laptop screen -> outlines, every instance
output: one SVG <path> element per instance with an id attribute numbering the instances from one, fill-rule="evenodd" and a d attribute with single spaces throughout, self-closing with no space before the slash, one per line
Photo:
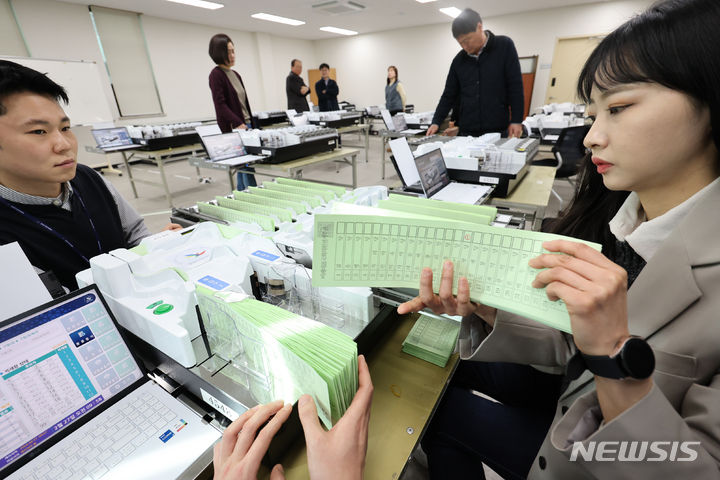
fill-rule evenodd
<path id="1" fill-rule="evenodd" d="M 384 108 L 381 112 L 382 117 L 387 130 L 391 131 L 395 131 L 395 125 L 392 117 L 389 111 L 385 109 Z"/>
<path id="2" fill-rule="evenodd" d="M 0 324 L 0 470 L 24 456 L 141 378 L 143 374 L 127 347 L 96 289 L 91 286 L 60 298 L 28 313 L 16 317 Z"/>
<path id="3" fill-rule="evenodd" d="M 126 127 L 113 127 L 115 128 L 99 129 L 91 130 L 99 148 L 108 148 L 129 145 L 133 145 L 133 142 Z"/>
<path id="4" fill-rule="evenodd" d="M 450 183 L 450 179 L 445 164 L 441 149 L 437 148 L 415 158 L 420 181 L 427 198 L 430 198 Z"/>
<path id="5" fill-rule="evenodd" d="M 241 156 L 246 154 L 240 135 L 236 132 L 232 132 L 218 135 L 212 135 L 200 137 L 211 161 L 218 161 Z"/>
<path id="6" fill-rule="evenodd" d="M 392 118 L 395 128 L 395 130 L 401 132 L 409 128 L 405 119 L 404 115 L 397 114 Z"/>

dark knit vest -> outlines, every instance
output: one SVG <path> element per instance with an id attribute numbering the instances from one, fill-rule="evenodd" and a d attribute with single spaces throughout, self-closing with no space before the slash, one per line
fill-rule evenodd
<path id="1" fill-rule="evenodd" d="M 101 177 L 89 167 L 78 164 L 75 178 L 70 182 L 74 192 L 79 193 L 87 209 L 84 209 L 77 194 L 71 196 L 71 212 L 54 205 L 29 205 L 13 203 L 17 208 L 41 221 L 64 236 L 78 250 L 88 259 L 114 249 L 126 247 L 118 209 L 113 197 Z M 75 273 L 88 268 L 90 264 L 62 240 L 49 232 L 29 218 L 0 203 L 0 245 L 17 241 L 32 264 L 40 269 L 53 271 L 64 286 L 72 290 L 77 288 Z M 92 220 L 100 240 L 101 250 L 99 250 L 97 241 L 89 220 L 88 215 Z"/>

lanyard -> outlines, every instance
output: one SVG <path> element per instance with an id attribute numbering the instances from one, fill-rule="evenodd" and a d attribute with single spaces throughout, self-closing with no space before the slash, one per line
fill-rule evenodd
<path id="1" fill-rule="evenodd" d="M 86 262 L 89 263 L 89 259 L 71 242 L 63 235 L 39 219 L 17 207 L 0 196 L 0 202 L 41 227 L 57 238 L 61 240 L 67 245 Z M 98 253 L 102 255 L 103 251 L 100 239 L 93 221 L 78 191 L 75 189 L 72 195 L 76 195 L 89 222 L 97 242 L 98 249 Z"/>

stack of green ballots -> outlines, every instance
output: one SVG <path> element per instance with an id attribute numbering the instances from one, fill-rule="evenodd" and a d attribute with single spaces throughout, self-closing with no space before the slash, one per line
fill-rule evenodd
<path id="1" fill-rule="evenodd" d="M 328 326 L 266 303 L 233 292 L 216 292 L 197 284 L 196 291 L 199 305 L 213 353 L 232 362 L 234 367 L 243 374 L 239 382 L 244 383 L 259 404 L 279 399 L 292 404 L 303 394 L 310 394 L 315 400 L 321 420 L 328 429 L 341 417 L 350 404 L 358 387 L 357 345 L 350 337 Z"/>
<path id="2" fill-rule="evenodd" d="M 445 367 L 455 348 L 460 329 L 460 323 L 454 320 L 440 317 L 432 317 L 421 314 L 402 345 L 402 351 L 443 368 Z"/>
<path id="3" fill-rule="evenodd" d="M 411 213 L 418 213 L 423 215 L 441 218 L 485 225 L 489 225 L 494 221 L 497 214 L 497 208 L 485 205 L 473 205 L 451 202 L 433 200 L 405 195 L 391 194 L 387 200 L 381 200 L 378 204 L 379 208 L 400 212 Z"/>

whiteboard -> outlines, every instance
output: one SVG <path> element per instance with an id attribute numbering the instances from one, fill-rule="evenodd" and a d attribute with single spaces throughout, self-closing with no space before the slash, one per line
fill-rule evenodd
<path id="1" fill-rule="evenodd" d="M 1 56 L 0 59 L 8 60 L 47 74 L 49 78 L 66 89 L 69 99 L 69 105 L 62 105 L 73 125 L 84 124 L 91 124 L 101 122 L 113 122 L 113 115 L 104 88 L 98 65 L 94 62 L 56 60 Z"/>

